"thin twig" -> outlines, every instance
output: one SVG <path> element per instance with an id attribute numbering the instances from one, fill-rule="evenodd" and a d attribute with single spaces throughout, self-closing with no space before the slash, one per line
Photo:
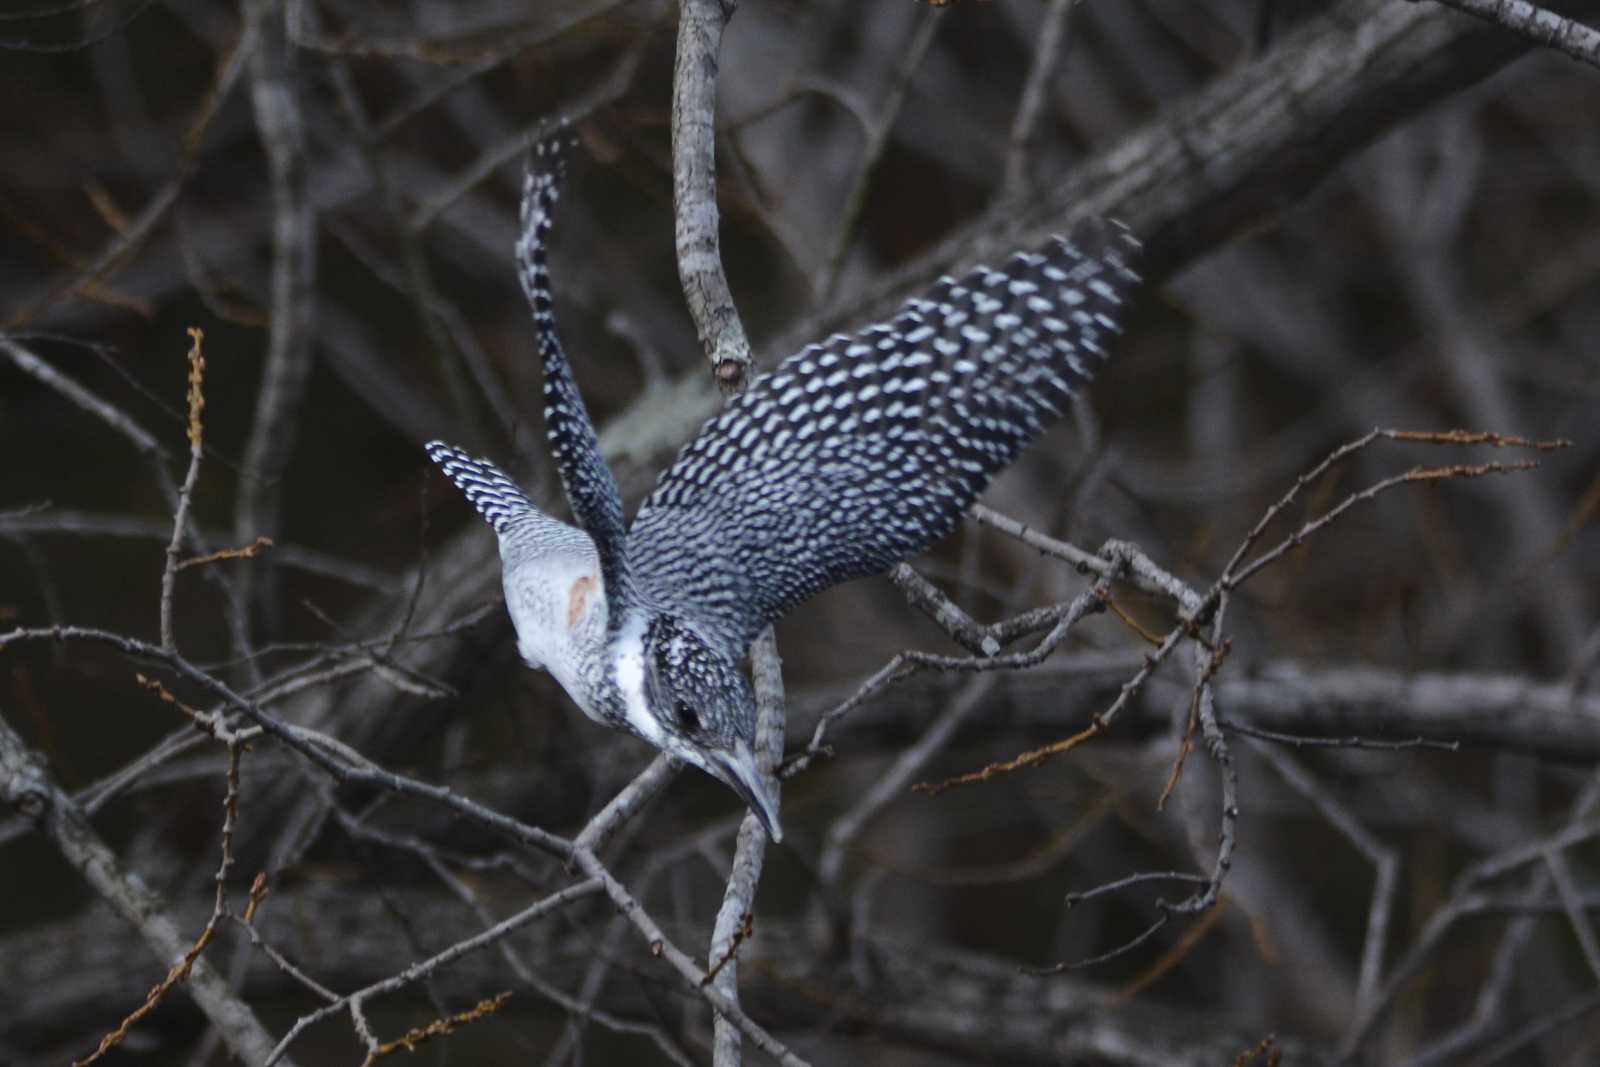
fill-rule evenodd
<path id="1" fill-rule="evenodd" d="M 1198 707 L 1200 694 L 1197 686 L 1193 692 L 1185 728 L 1181 738 L 1178 753 L 1174 760 L 1166 782 L 1158 798 L 1156 807 L 1158 811 L 1164 810 L 1168 800 L 1182 778 L 1182 772 L 1188 756 L 1193 748 L 1193 739 L 1199 725 Z"/>
<path id="2" fill-rule="evenodd" d="M 1055 74 L 1059 57 L 1066 50 L 1069 40 L 1072 15 L 1082 0 L 1050 0 L 1039 31 L 1033 59 L 1009 133 L 1002 192 L 1005 197 L 1015 196 L 1022 192 L 1027 174 L 1028 154 L 1035 136 L 1047 89 Z"/>
<path id="3" fill-rule="evenodd" d="M 1458 752 L 1461 746 L 1459 741 L 1444 741 L 1420 736 L 1393 740 L 1350 735 L 1338 737 L 1306 736 L 1265 729 L 1233 721 L 1222 720 L 1218 723 L 1224 731 L 1236 733 L 1249 737 L 1300 747 L 1320 748 L 1346 748 L 1397 751 L 1421 748 L 1452 752 Z"/>
<path id="4" fill-rule="evenodd" d="M 754 1045 L 786 1067 L 808 1067 L 805 1061 L 748 1016 L 735 1001 L 729 998 L 713 984 L 700 985 L 706 974 L 691 958 L 668 939 L 646 909 L 587 849 L 574 848 L 573 861 L 586 876 L 599 879 L 611 901 L 645 938 L 653 954 L 662 958 L 693 988 L 697 989 L 716 1011 L 735 1025 Z"/>
<path id="5" fill-rule="evenodd" d="M 261 1067 L 269 1067 L 282 1061 L 287 1049 L 307 1028 L 335 1014 L 353 1011 L 353 1017 L 360 1018 L 360 1006 L 366 1000 L 398 990 L 430 975 L 454 960 L 495 943 L 509 934 L 573 902 L 596 894 L 602 887 L 597 879 L 590 877 L 549 895 L 475 936 L 455 943 L 433 956 L 412 965 L 399 973 L 360 989 L 299 1018 L 263 1061 Z"/>
<path id="6" fill-rule="evenodd" d="M 423 1027 L 410 1029 L 401 1037 L 388 1042 L 378 1043 L 369 1049 L 368 1054 L 360 1067 L 371 1067 L 378 1060 L 399 1051 L 415 1052 L 420 1044 L 432 1038 L 449 1035 L 464 1026 L 491 1016 L 510 998 L 511 993 L 507 991 L 479 1001 L 473 1008 L 434 1020 Z"/>
<path id="7" fill-rule="evenodd" d="M 1140 974 L 1122 986 L 1116 993 L 1116 999 L 1122 1001 L 1130 1000 L 1149 988 L 1170 972 L 1191 955 L 1204 937 L 1226 913 L 1226 897 L 1218 906 L 1208 911 L 1186 929 L 1173 945 Z"/>
<path id="8" fill-rule="evenodd" d="M 170 651 L 176 650 L 173 622 L 173 614 L 176 574 L 179 568 L 178 556 L 188 521 L 192 495 L 197 479 L 202 456 L 203 423 L 202 412 L 204 406 L 203 385 L 205 362 L 202 348 L 203 332 L 191 326 L 188 331 L 192 344 L 188 354 L 188 423 L 187 432 L 190 448 L 190 459 L 185 478 L 179 490 L 171 537 L 166 548 L 166 560 L 162 576 L 160 604 L 160 630 L 163 647 Z"/>
<path id="9" fill-rule="evenodd" d="M 1049 759 L 1070 751 L 1104 732 L 1106 728 L 1105 720 L 1097 715 L 1087 727 L 1069 737 L 1029 751 L 1007 760 L 992 762 L 977 770 L 930 783 L 918 783 L 911 787 L 913 791 L 932 797 L 953 788 L 988 781 L 997 776 L 1040 765 Z"/>
<path id="10" fill-rule="evenodd" d="M 944 710 L 913 744 L 904 750 L 877 779 L 872 788 L 836 819 L 827 832 L 826 843 L 818 863 L 819 876 L 825 885 L 835 885 L 842 871 L 845 853 L 861 835 L 871 820 L 909 787 L 916 791 L 925 791 L 911 784 L 913 778 L 941 751 L 964 721 L 982 705 L 985 698 L 992 690 L 997 676 L 993 673 L 983 673 L 972 679 L 953 696 Z"/>
<path id="11" fill-rule="evenodd" d="M 1052 628 L 1033 648 L 1023 652 L 1000 656 L 953 657 L 915 651 L 905 651 L 897 654 L 856 689 L 851 696 L 822 715 L 819 719 L 805 753 L 785 766 L 783 775 L 786 779 L 800 772 L 825 751 L 824 739 L 832 724 L 890 685 L 927 670 L 964 673 L 979 673 L 997 670 L 1011 670 L 1032 667 L 1046 659 L 1066 638 L 1077 623 L 1103 606 L 1097 582 L 1096 587 L 1074 599 Z"/>
<path id="12" fill-rule="evenodd" d="M 156 539 L 165 542 L 170 535 L 172 523 L 128 515 L 94 513 L 62 508 L 40 508 L 0 512 L 0 533 L 31 534 L 35 533 L 116 538 Z M 283 544 L 270 538 L 258 537 L 251 546 L 224 550 L 216 557 L 205 556 L 182 561 L 179 570 L 211 562 L 216 558 L 230 558 L 226 553 L 252 553 L 271 546 L 279 565 L 389 595 L 399 591 L 401 586 L 397 579 L 377 568 L 296 545 Z M 225 535 L 196 527 L 195 540 L 208 541 L 220 539 Z"/>
<path id="13" fill-rule="evenodd" d="M 258 872 L 250 888 L 246 908 L 242 915 L 233 915 L 234 922 L 245 930 L 253 947 L 260 951 L 282 972 L 326 1003 L 333 1003 L 340 999 L 338 995 L 308 975 L 262 938 L 254 923 L 261 906 L 271 892 L 264 872 Z"/>
<path id="14" fill-rule="evenodd" d="M 185 559 L 177 565 L 176 570 L 180 571 L 193 567 L 202 566 L 221 561 L 239 559 L 254 559 L 267 549 L 272 547 L 274 543 L 270 537 L 259 536 L 250 544 L 238 547 L 220 549 L 204 555 Z"/>
<path id="15" fill-rule="evenodd" d="M 133 1027 L 163 1002 L 172 989 L 189 976 L 195 962 L 213 939 L 218 926 L 226 914 L 226 880 L 233 863 L 232 844 L 238 814 L 240 745 L 231 742 L 228 746 L 223 826 L 221 833 L 221 859 L 214 877 L 216 892 L 212 914 L 193 945 L 171 969 L 165 979 L 152 989 L 141 1006 L 123 1020 L 115 1030 L 105 1036 L 92 1054 L 73 1063 L 73 1067 L 84 1067 L 98 1060 L 127 1037 Z"/>
<path id="16" fill-rule="evenodd" d="M 485 928 L 494 926 L 495 922 L 478 891 L 449 868 L 457 866 L 479 872 L 509 868 L 528 885 L 536 885 L 538 880 L 509 852 L 486 857 L 447 850 L 412 835 L 396 835 L 377 830 L 339 808 L 334 813 L 342 828 L 354 837 L 413 855 L 422 860 L 449 891 L 473 911 Z M 495 944 L 496 951 L 519 980 L 572 1016 L 580 1015 L 615 1033 L 647 1037 L 669 1059 L 680 1067 L 692 1067 L 693 1062 L 667 1030 L 657 1024 L 624 1018 L 607 1011 L 599 1010 L 542 979 L 503 938 Z M 608 957 L 613 953 L 601 948 L 596 955 Z"/>
<path id="17" fill-rule="evenodd" d="M 1266 510 L 1260 520 L 1247 534 L 1224 569 L 1222 583 L 1234 589 L 1267 563 L 1298 546 L 1301 542 L 1358 502 L 1369 500 L 1389 488 L 1406 482 L 1442 480 L 1458 477 L 1477 477 L 1529 468 L 1529 463 L 1467 465 L 1435 468 L 1416 467 L 1347 498 L 1317 520 L 1307 524 L 1276 547 L 1245 566 L 1243 562 L 1275 518 L 1293 503 L 1306 488 L 1319 480 L 1336 464 L 1382 440 L 1440 445 L 1480 445 L 1529 449 L 1544 453 L 1570 447 L 1571 442 L 1564 439 L 1536 440 L 1498 433 L 1457 430 L 1436 432 L 1395 430 L 1379 428 L 1338 447 L 1309 471 L 1299 476 L 1291 489 Z"/>
<path id="18" fill-rule="evenodd" d="M 824 266 L 822 283 L 817 287 L 824 300 L 831 300 L 836 292 L 843 270 L 845 257 L 851 246 L 859 219 L 871 188 L 872 179 L 880 164 L 914 76 L 921 66 L 944 14 L 942 10 L 931 7 L 921 12 L 911 39 L 898 60 L 888 94 L 881 109 L 866 126 L 867 137 L 855 178 L 844 200 L 831 249 Z"/>
<path id="19" fill-rule="evenodd" d="M 753 931 L 752 916 L 768 843 L 765 832 L 754 812 L 747 812 L 741 822 L 723 899 L 714 922 L 709 949 L 710 970 L 707 979 L 734 1002 L 738 1001 L 737 952 Z M 785 734 L 786 706 L 781 667 L 774 631 L 768 626 L 750 649 L 757 715 L 755 751 L 758 769 L 775 800 L 780 796 L 775 770 L 782 761 Z M 739 1029 L 721 1017 L 714 1021 L 713 1062 L 716 1067 L 740 1067 L 742 1042 Z"/>
<path id="20" fill-rule="evenodd" d="M 296 51 L 287 40 L 293 6 L 284 0 L 246 0 L 243 13 L 258 39 L 250 64 L 252 113 L 268 161 L 273 205 L 273 230 L 269 336 L 260 387 L 244 453 L 235 511 L 235 542 L 245 543 L 279 528 L 283 478 L 299 432 L 301 402 L 311 370 L 316 302 L 317 225 L 308 182 L 305 132 L 295 68 Z M 237 577 L 248 635 L 250 614 L 264 606 L 270 618 L 277 600 L 270 559 L 266 566 L 241 569 Z"/>
<path id="21" fill-rule="evenodd" d="M 1383 971 L 1384 955 L 1388 940 L 1389 923 L 1400 872 L 1399 859 L 1395 851 L 1377 838 L 1340 802 L 1318 784 L 1310 772 L 1287 754 L 1267 744 L 1258 742 L 1253 747 L 1289 785 L 1310 800 L 1327 821 L 1352 844 L 1374 868 L 1374 878 L 1367 924 L 1358 974 L 1356 1002 L 1358 1012 L 1369 1010 L 1375 999 Z"/>
<path id="22" fill-rule="evenodd" d="M 1166 926 L 1172 917 L 1169 912 L 1163 911 L 1139 933 L 1133 937 L 1104 952 L 1072 962 L 1063 961 L 1046 967 L 1023 967 L 1018 969 L 1025 974 L 1039 976 L 1060 974 L 1070 970 L 1084 969 L 1101 965 L 1133 952 Z"/>
<path id="23" fill-rule="evenodd" d="M 1278 544 L 1236 571 L 1230 572 L 1224 580 L 1226 587 L 1232 589 L 1241 584 L 1263 568 L 1297 548 L 1308 538 L 1326 527 L 1355 505 L 1371 500 L 1389 489 L 1401 484 L 1475 478 L 1535 469 L 1538 461 L 1527 460 L 1509 463 L 1459 464 L 1436 467 L 1416 467 L 1384 479 L 1365 489 L 1346 498 L 1333 508 L 1317 518 L 1304 524 Z"/>

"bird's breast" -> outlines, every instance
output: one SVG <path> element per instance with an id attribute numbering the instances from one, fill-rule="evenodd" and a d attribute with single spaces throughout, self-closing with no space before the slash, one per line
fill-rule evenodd
<path id="1" fill-rule="evenodd" d="M 505 571 L 506 604 L 517 634 L 519 652 L 528 666 L 549 671 L 584 712 L 598 720 L 596 686 L 604 674 L 605 603 L 600 579 L 592 558 L 583 561 L 557 558 L 531 559 Z"/>

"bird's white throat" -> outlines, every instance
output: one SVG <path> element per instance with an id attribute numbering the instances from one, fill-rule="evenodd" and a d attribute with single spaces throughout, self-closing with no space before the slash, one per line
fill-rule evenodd
<path id="1" fill-rule="evenodd" d="M 612 647 L 616 683 L 622 697 L 624 714 L 628 727 L 647 741 L 659 748 L 664 747 L 665 737 L 654 715 L 650 712 L 645 691 L 645 647 L 644 642 L 646 621 L 642 614 L 635 614 L 625 622 Z"/>

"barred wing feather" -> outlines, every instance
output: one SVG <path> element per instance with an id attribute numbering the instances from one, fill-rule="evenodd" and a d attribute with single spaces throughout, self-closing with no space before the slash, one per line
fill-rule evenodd
<path id="1" fill-rule="evenodd" d="M 641 507 L 627 535 L 626 553 L 636 588 L 736 658 L 764 625 L 829 586 L 886 569 L 947 535 L 988 482 L 1064 411 L 1069 399 L 1103 364 L 1137 278 L 1138 241 L 1119 223 L 1091 218 L 1038 252 L 1017 253 L 999 269 L 979 267 L 959 279 L 945 278 L 887 322 L 807 346 L 726 406 L 679 454 Z"/>

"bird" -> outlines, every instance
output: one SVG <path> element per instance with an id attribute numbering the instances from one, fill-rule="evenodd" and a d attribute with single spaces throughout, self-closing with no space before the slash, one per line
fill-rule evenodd
<path id="1" fill-rule="evenodd" d="M 1107 359 L 1137 285 L 1140 244 L 1125 224 L 1093 216 L 1040 248 L 939 281 L 886 320 L 806 346 L 728 401 L 677 454 L 629 523 L 557 332 L 547 250 L 571 139 L 560 135 L 536 144 L 525 170 L 515 254 L 518 276 L 531 311 L 542 371 L 545 433 L 576 527 L 545 514 L 496 464 L 435 439 L 425 450 L 497 533 L 506 601 L 523 661 L 548 671 L 589 718 L 633 734 L 728 785 L 752 811 L 773 843 L 783 840 L 776 791 L 756 764 L 754 691 L 741 665 L 755 636 L 794 607 L 832 585 L 888 570 L 947 535 L 992 479 L 1054 420 Z"/>

